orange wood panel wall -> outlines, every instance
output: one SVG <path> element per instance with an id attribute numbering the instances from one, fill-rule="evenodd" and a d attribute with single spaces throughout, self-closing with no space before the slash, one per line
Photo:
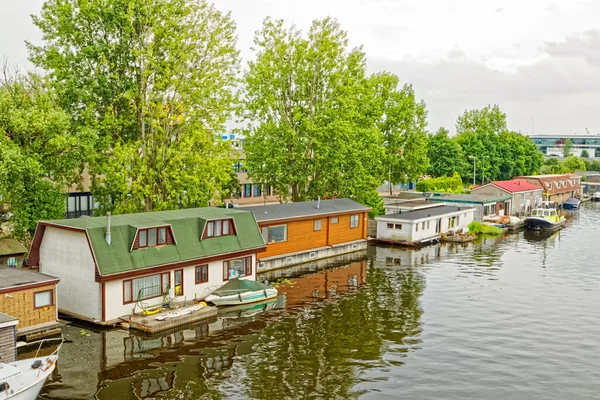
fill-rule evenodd
<path id="1" fill-rule="evenodd" d="M 335 245 L 367 238 L 367 223 L 368 213 L 361 212 L 333 217 L 321 217 L 322 221 L 322 227 L 321 231 L 314 231 L 314 220 L 319 218 L 304 220 L 287 222 L 287 242 L 267 244 L 267 250 L 257 255 L 258 259 L 274 256 L 309 250 L 331 245 Z M 354 228 L 350 228 L 350 216 L 359 214 L 359 225 Z M 266 222 L 258 224 L 260 229 L 265 226 L 272 226 L 281 225 L 281 222 Z M 338 223 L 334 224 L 330 223 L 332 218 L 338 218 Z"/>
<path id="2" fill-rule="evenodd" d="M 261 258 L 297 252 L 326 246 L 327 238 L 327 218 L 322 218 L 322 227 L 320 231 L 314 231 L 314 219 L 287 222 L 287 241 L 285 242 L 268 244 L 266 251 L 258 254 L 256 257 Z M 282 225 L 282 223 L 262 223 L 258 225 L 261 230 L 265 226 L 273 226 Z"/>
<path id="3" fill-rule="evenodd" d="M 329 241 L 328 245 L 334 245 L 353 241 L 362 239 L 366 239 L 366 235 L 367 213 L 357 213 L 338 216 L 338 224 L 329 224 Z M 350 219 L 351 215 L 355 215 L 359 214 L 359 225 L 354 228 L 350 228 Z"/>

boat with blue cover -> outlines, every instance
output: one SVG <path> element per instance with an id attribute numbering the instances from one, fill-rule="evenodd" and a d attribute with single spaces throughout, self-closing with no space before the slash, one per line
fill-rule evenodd
<path id="1" fill-rule="evenodd" d="M 578 209 L 580 206 L 581 200 L 573 197 L 572 197 L 568 199 L 563 203 L 563 208 L 565 209 L 569 209 L 573 210 L 574 209 Z"/>

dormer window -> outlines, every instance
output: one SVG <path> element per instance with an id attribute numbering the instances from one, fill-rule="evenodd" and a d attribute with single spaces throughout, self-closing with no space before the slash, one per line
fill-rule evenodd
<path id="1" fill-rule="evenodd" d="M 138 229 L 138 233 L 136 239 L 134 243 L 133 249 L 160 246 L 174 243 L 170 227 L 168 226 L 161 227 L 143 228 Z"/>
<path id="2" fill-rule="evenodd" d="M 224 219 L 222 220 L 218 220 L 208 221 L 203 234 L 203 238 L 208 238 L 224 236 L 231 235 L 236 235 L 235 226 L 232 219 Z"/>

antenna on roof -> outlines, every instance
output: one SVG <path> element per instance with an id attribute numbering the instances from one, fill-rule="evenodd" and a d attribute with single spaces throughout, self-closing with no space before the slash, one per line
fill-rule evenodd
<path id="1" fill-rule="evenodd" d="M 110 246 L 111 242 L 111 234 L 110 230 L 111 226 L 111 214 L 109 210 L 107 213 L 106 226 L 105 239 L 108 245 L 109 244 Z"/>

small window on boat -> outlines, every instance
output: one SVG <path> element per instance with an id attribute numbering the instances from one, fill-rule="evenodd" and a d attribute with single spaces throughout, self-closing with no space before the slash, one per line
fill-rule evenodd
<path id="1" fill-rule="evenodd" d="M 395 229 L 398 230 L 402 230 L 402 225 L 400 224 L 395 224 Z"/>

